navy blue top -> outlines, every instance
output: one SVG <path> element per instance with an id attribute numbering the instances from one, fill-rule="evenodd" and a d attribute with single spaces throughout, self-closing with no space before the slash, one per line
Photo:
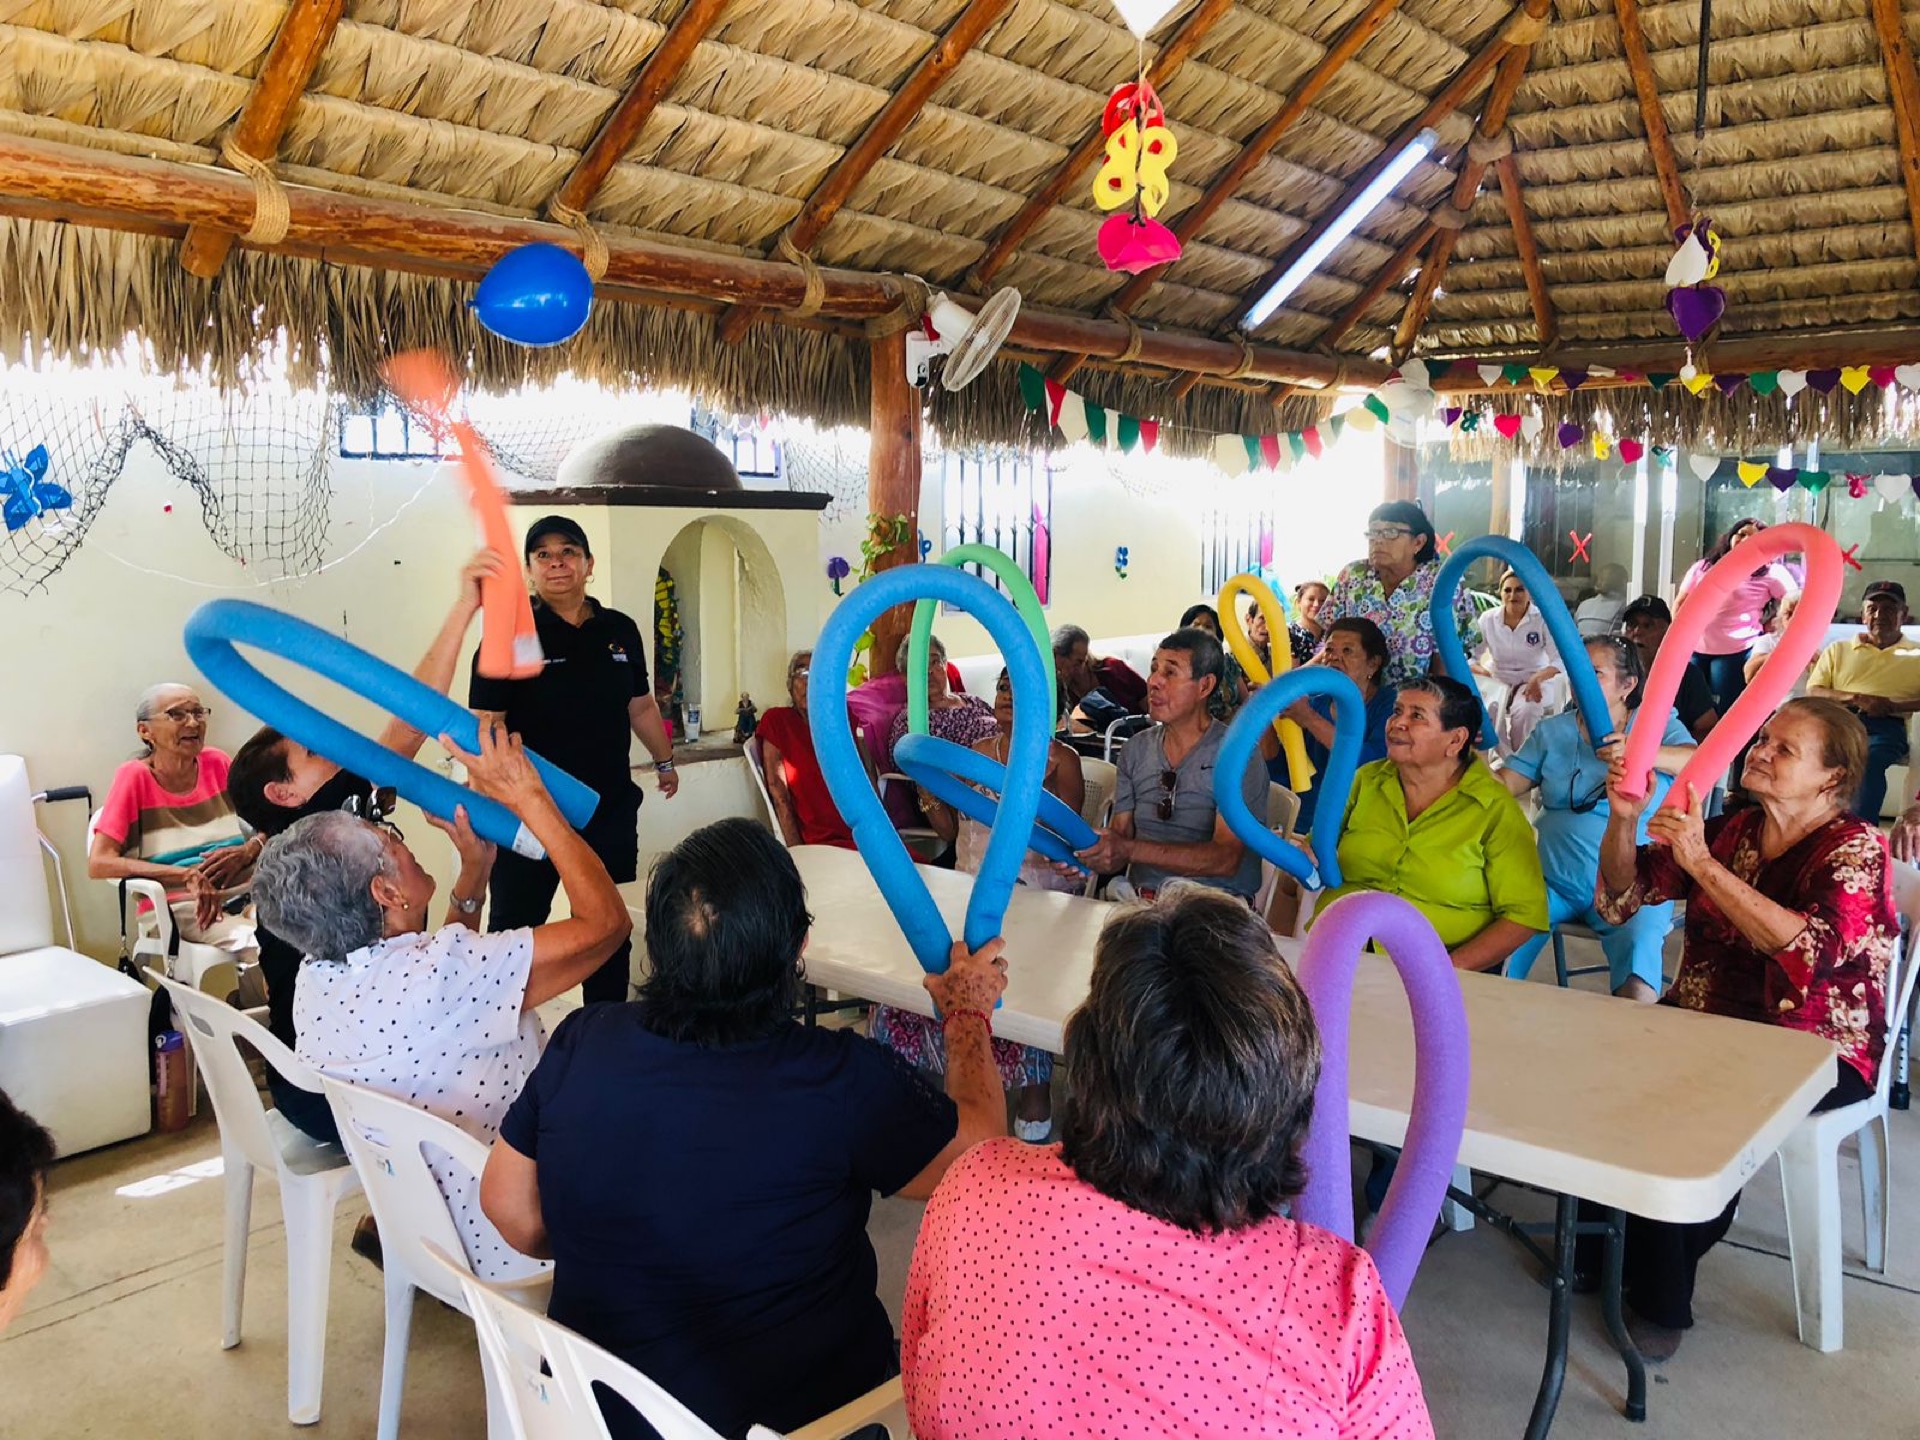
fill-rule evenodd
<path id="1" fill-rule="evenodd" d="M 1358 766 L 1386 758 L 1384 727 L 1392 715 L 1397 697 L 1397 687 L 1381 684 L 1367 703 Z M 1294 829 L 1303 834 L 1310 829 L 1321 787 L 1317 783 L 1300 797 L 1300 808 Z M 1318 776 L 1325 773 L 1331 750 L 1303 728 L 1306 753 Z M 1268 763 L 1270 777 L 1276 783 L 1288 785 L 1289 777 L 1285 756 L 1283 752 Z M 1333 700 L 1325 694 L 1308 696 L 1309 706 L 1324 719 L 1333 719 Z"/>
<path id="2" fill-rule="evenodd" d="M 791 1430 L 859 1396 L 896 1373 L 891 1325 L 877 1294 L 877 1262 L 866 1232 L 872 1192 L 893 1193 L 924 1169 L 957 1133 L 957 1107 L 891 1052 L 851 1031 L 785 1024 L 764 1040 L 724 1048 L 672 1042 L 645 1028 L 642 1003 L 590 1005 L 566 1017 L 500 1128 L 502 1140 L 537 1163 L 539 1196 L 556 1270 L 549 1314 L 632 1364 L 725 1436 L 742 1436 L 751 1423 Z M 622 1402 L 606 1406 L 615 1436 L 652 1434 Z"/>

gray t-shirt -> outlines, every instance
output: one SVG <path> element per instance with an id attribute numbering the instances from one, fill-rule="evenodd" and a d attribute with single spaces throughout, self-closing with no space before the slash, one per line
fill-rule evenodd
<path id="1" fill-rule="evenodd" d="M 1156 725 L 1133 737 L 1119 753 L 1114 815 L 1132 812 L 1135 837 L 1164 843 L 1196 843 L 1211 840 L 1215 828 L 1214 767 L 1229 726 L 1215 721 L 1177 767 L 1168 766 L 1163 742 L 1164 726 Z M 1182 878 L 1158 867 L 1137 862 L 1129 867 L 1128 879 L 1139 889 L 1157 889 L 1177 877 L 1252 898 L 1261 881 L 1260 858 L 1249 848 L 1233 875 Z M 1241 779 L 1241 790 L 1251 813 L 1263 821 L 1267 812 L 1268 774 L 1256 748 Z M 1168 770 L 1174 771 L 1171 818 L 1160 818 L 1168 791 L 1161 781 Z"/>

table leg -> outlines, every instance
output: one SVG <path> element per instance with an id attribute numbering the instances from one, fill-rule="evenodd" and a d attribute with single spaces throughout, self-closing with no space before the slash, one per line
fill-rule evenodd
<path id="1" fill-rule="evenodd" d="M 1577 1199 L 1571 1195 L 1556 1196 L 1554 1263 L 1550 1286 L 1551 1291 L 1547 1353 L 1541 1379 L 1525 1434 L 1526 1440 L 1545 1440 L 1551 1426 L 1564 1384 L 1569 1345 Z"/>
<path id="2" fill-rule="evenodd" d="M 1646 1377 L 1644 1361 L 1626 1330 L 1622 1308 L 1622 1291 L 1625 1212 L 1615 1209 L 1608 1212 L 1603 1285 L 1603 1313 L 1608 1332 L 1626 1365 L 1628 1381 L 1625 1415 L 1630 1421 L 1643 1422 L 1646 1417 Z"/>

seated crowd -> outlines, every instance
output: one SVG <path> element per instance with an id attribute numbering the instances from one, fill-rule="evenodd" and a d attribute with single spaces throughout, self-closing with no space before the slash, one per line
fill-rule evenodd
<path id="1" fill-rule="evenodd" d="M 228 758 L 205 745 L 206 709 L 187 686 L 155 686 L 135 712 L 146 754 L 120 769 L 91 844 L 94 874 L 159 879 L 185 936 L 258 945 L 273 1030 L 318 1072 L 416 1104 L 492 1146 L 483 1177 L 435 1167 L 472 1264 L 484 1278 L 522 1275 L 531 1256 L 554 1261 L 551 1315 L 633 1364 L 724 1435 L 803 1424 L 901 1373 L 916 1436 L 1143 1433 L 1426 1436 L 1432 1429 L 1400 1322 L 1364 1252 L 1289 1217 L 1321 1056 L 1311 1012 L 1256 904 L 1272 875 L 1215 809 L 1216 768 L 1231 718 L 1261 684 L 1222 648 L 1221 615 L 1201 604 L 1158 644 L 1144 678 L 1068 624 L 1051 637 L 1058 686 L 1045 788 L 1076 812 L 1088 807 L 1079 740 L 1134 715 L 1079 869 L 1027 855 L 1022 884 L 1121 900 L 1097 943 L 1089 995 L 1065 1026 L 1072 1074 L 1054 1116 L 1054 1056 L 989 1033 L 1010 963 L 997 939 L 924 980 L 934 1014 L 876 1004 L 866 1033 L 797 1022 L 811 914 L 790 845 L 853 846 L 816 754 L 808 716 L 810 651 L 788 664 L 789 705 L 767 711 L 754 742 L 775 828 L 736 818 L 694 830 L 656 864 L 645 886 L 645 977 L 634 1000 L 578 1008 L 547 1039 L 536 1011 L 624 954 L 632 921 L 605 863 L 561 815 L 515 736 L 487 717 L 472 755 L 441 737 L 477 793 L 502 803 L 548 851 L 569 918 L 484 934 L 479 921 L 496 855 L 460 814 L 443 822 L 459 867 L 437 927 L 432 881 L 365 781 L 269 729 Z M 1897 925 L 1878 810 L 1920 700 L 1920 647 L 1905 639 L 1902 587 L 1870 584 L 1862 633 L 1828 647 L 1741 758 L 1724 812 L 1695 790 L 1662 810 L 1672 778 L 1734 699 L 1765 635 L 1723 626 L 1665 714 L 1653 777 L 1627 775 L 1621 746 L 1672 615 L 1610 573 L 1578 611 L 1612 734 L 1595 738 L 1576 712 L 1536 597 L 1510 572 L 1484 616 L 1465 597 L 1440 609 L 1483 670 L 1445 675 L 1433 639 L 1437 537 L 1419 506 L 1394 502 L 1369 517 L 1366 557 L 1294 590 L 1283 661 L 1339 669 L 1363 696 L 1361 759 L 1338 842 L 1342 887 L 1402 895 L 1431 921 L 1458 969 L 1525 977 L 1555 925 L 1578 920 L 1598 932 L 1615 995 L 1813 1032 L 1839 1048 L 1831 1106 L 1868 1094 L 1882 1062 L 1887 972 Z M 1630 1326 L 1644 1353 L 1664 1359 L 1689 1325 L 1697 1266 L 1732 1218 L 1684 1227 L 1631 1218 L 1625 1261 Z M 15 1143 L 23 1169 L 0 1174 L 0 1327 L 40 1266 L 46 1136 L 0 1100 L 0 1149 Z M 968 694 L 936 637 L 925 674 L 931 731 L 1005 764 L 1015 698 L 1003 670 L 991 698 Z M 866 1230 L 875 1192 L 926 1200 L 896 1348 Z M 877 784 L 907 726 L 903 685 L 894 676 L 854 701 Z M 921 791 L 906 817 L 947 847 L 939 863 L 977 870 L 987 830 Z M 492 561 L 477 558 L 419 676 L 445 689 Z M 1271 731 L 1233 783 L 1256 816 L 1289 771 Z M 268 1072 L 277 1105 L 318 1139 L 338 1138 L 326 1104 Z M 1285 710 L 1324 769 L 1340 715 L 1318 697 Z M 1792 576 L 1769 571 L 1750 586 L 1761 628 L 1792 613 Z M 1268 671 L 1280 638 L 1250 606 L 1243 632 Z M 1663 986 L 1663 951 L 1680 901 L 1688 899 L 1677 979 Z M 1920 850 L 1919 804 L 1894 827 L 1894 853 Z M 426 738 L 396 723 L 382 742 L 410 757 Z M 615 1434 L 652 1433 L 609 1397 Z"/>

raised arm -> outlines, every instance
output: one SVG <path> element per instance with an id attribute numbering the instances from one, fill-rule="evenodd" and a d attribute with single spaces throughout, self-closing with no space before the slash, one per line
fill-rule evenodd
<path id="1" fill-rule="evenodd" d="M 459 593 L 432 644 L 413 671 L 414 678 L 442 693 L 449 690 L 468 628 L 481 605 L 481 580 L 502 572 L 497 555 L 485 549 L 471 558 L 461 572 Z M 411 760 L 427 739 L 425 734 L 397 717 L 390 720 L 378 737 L 380 745 Z"/>

